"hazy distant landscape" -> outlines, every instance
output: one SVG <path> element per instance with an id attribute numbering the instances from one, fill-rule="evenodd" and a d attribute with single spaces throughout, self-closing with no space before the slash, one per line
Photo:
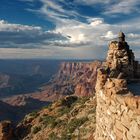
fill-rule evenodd
<path id="1" fill-rule="evenodd" d="M 14 95 L 19 94 L 29 93 L 32 92 L 37 91 L 39 87 L 48 82 L 53 74 L 54 74 L 58 71 L 59 65 L 61 62 L 62 61 L 52 60 L 0 60 L 0 98 Z"/>
<path id="2" fill-rule="evenodd" d="M 0 98 L 9 97 L 15 95 L 21 94 L 25 94 L 33 92 L 39 91 L 41 86 L 46 85 L 52 76 L 58 72 L 60 64 L 63 62 L 74 62 L 72 61 L 79 62 L 84 62 L 82 61 L 89 62 L 93 60 L 48 60 L 38 59 L 12 60 L 13 59 L 9 60 L 8 59 L 6 60 L 0 60 Z"/>
<path id="3" fill-rule="evenodd" d="M 3 60 L 0 60 L 0 99 L 7 97 L 10 97 L 14 95 L 15 95 L 34 93 L 41 90 L 39 89 L 45 85 L 46 86 L 49 81 L 58 71 L 62 62 L 91 62 L 94 60 L 58 60 L 40 59 L 17 59 L 19 60 L 13 59 L 7 59 Z"/>

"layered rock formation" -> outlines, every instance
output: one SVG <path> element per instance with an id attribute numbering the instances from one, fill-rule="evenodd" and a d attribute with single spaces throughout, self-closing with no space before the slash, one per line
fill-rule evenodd
<path id="1" fill-rule="evenodd" d="M 140 138 L 140 96 L 135 96 L 128 88 L 127 82 L 131 81 L 132 79 L 139 78 L 134 76 L 140 76 L 138 72 L 139 70 L 137 66 L 139 66 L 138 65 L 134 59 L 134 56 L 131 50 L 129 50 L 127 43 L 123 41 L 121 42 L 111 42 L 108 53 L 106 65 L 109 68 L 103 68 L 99 70 L 98 71 L 97 81 L 96 88 L 97 106 L 96 111 L 96 135 L 95 139 L 98 140 L 139 140 Z"/>
<path id="2" fill-rule="evenodd" d="M 72 81 L 69 82 L 71 82 L 73 86 L 72 86 L 74 90 L 72 91 L 75 95 L 80 96 L 84 96 L 93 95 L 95 91 L 95 87 L 97 74 L 97 69 L 101 66 L 101 62 L 97 61 L 93 61 L 95 62 L 86 63 L 85 62 L 71 63 L 63 63 L 61 68 L 59 72 L 58 78 L 60 82 L 65 81 L 67 82 L 67 79 Z M 69 86 L 69 83 L 68 84 Z"/>
<path id="3" fill-rule="evenodd" d="M 32 97 L 37 99 L 41 99 L 42 101 L 46 100 L 49 101 L 53 101 L 64 96 L 69 95 L 84 96 L 90 96 L 95 94 L 95 88 L 97 73 L 97 69 L 102 66 L 100 61 L 95 61 L 93 62 L 64 62 L 61 64 L 59 72 L 55 75 L 54 76 L 47 85 L 40 89 L 42 90 L 41 93 L 36 94 L 32 94 Z"/>

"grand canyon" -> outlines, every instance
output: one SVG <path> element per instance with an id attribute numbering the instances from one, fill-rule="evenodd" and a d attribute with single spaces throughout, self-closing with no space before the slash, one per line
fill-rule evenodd
<path id="1" fill-rule="evenodd" d="M 139 113 L 140 109 L 139 108 L 140 104 L 139 99 L 140 91 L 139 87 L 140 83 L 140 64 L 135 59 L 134 54 L 125 41 L 123 37 L 124 33 L 119 33 L 120 35 L 119 41 L 112 41 L 109 45 L 106 61 L 97 61 L 61 62 L 57 63 L 55 70 L 50 74 L 49 80 L 42 82 L 38 89 L 32 92 L 17 95 L 5 96 L 1 99 L 1 119 L 4 120 L 0 123 L 1 139 L 8 140 L 41 140 L 50 139 L 48 140 L 56 139 L 60 140 L 75 139 L 91 140 L 98 139 L 104 140 L 113 139 L 120 140 L 121 138 L 129 140 L 135 139 L 138 140 L 140 135 L 139 120 L 140 118 Z M 2 85 L 6 81 L 7 77 L 4 75 L 2 79 Z M 2 88 L 6 88 L 6 86 L 1 86 Z"/>
<path id="2" fill-rule="evenodd" d="M 140 0 L 0 0 L 0 140 L 140 140 Z"/>
<path id="3" fill-rule="evenodd" d="M 18 62 L 19 64 L 19 72 L 16 72 L 17 71 L 11 69 L 11 68 L 5 72 L 7 74 L 1 73 L 1 107 L 1 120 L 8 119 L 12 120 L 16 122 L 22 119 L 26 114 L 39 109 L 44 106 L 56 100 L 68 95 L 76 95 L 80 97 L 85 96 L 89 96 L 95 93 L 95 86 L 97 74 L 97 70 L 101 65 L 102 62 L 98 61 L 84 62 L 83 61 L 79 62 L 65 61 L 67 62 L 61 61 L 51 61 L 51 60 L 46 62 L 45 60 L 39 61 L 32 60 L 32 61 L 27 60 L 23 62 L 23 61 L 14 61 L 13 62 L 16 66 Z M 14 84 L 20 79 L 21 85 Z M 23 67 L 24 67 L 27 66 L 28 70 L 24 71 Z M 15 75 L 14 80 L 12 78 L 15 72 L 17 75 Z M 9 112 L 5 111 L 5 108 L 9 109 Z M 5 63 L 5 69 L 6 69 L 9 63 L 6 65 Z M 32 88 L 32 92 L 30 91 Z M 19 81 L 18 84 L 20 84 Z M 25 89 L 25 91 L 22 90 Z M 30 67 L 31 69 L 28 68 Z"/>

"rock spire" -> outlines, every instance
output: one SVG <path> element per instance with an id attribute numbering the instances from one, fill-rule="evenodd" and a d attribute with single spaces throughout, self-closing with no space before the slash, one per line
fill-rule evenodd
<path id="1" fill-rule="evenodd" d="M 119 32 L 119 36 L 118 37 L 119 41 L 112 41 L 109 45 L 109 49 L 107 55 L 106 61 L 106 65 L 110 72 L 110 76 L 116 78 L 121 75 L 121 78 L 131 79 L 137 77 L 138 73 L 139 66 L 137 61 L 135 61 L 135 57 L 133 52 L 130 48 L 126 41 L 125 40 L 125 34 L 123 32 Z"/>

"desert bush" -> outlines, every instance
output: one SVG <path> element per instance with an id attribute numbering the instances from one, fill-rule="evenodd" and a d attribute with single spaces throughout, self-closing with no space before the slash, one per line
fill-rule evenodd
<path id="1" fill-rule="evenodd" d="M 96 112 L 96 107 L 93 107 L 89 112 L 89 114 L 95 114 Z"/>
<path id="2" fill-rule="evenodd" d="M 59 139 L 55 133 L 53 131 L 49 136 L 49 140 L 59 140 Z"/>
<path id="3" fill-rule="evenodd" d="M 70 112 L 71 108 L 70 108 L 66 106 L 66 107 L 61 108 L 59 111 L 60 116 L 66 114 Z"/>
<path id="4" fill-rule="evenodd" d="M 38 115 L 37 111 L 35 111 L 29 114 L 31 117 L 37 117 Z"/>
<path id="5" fill-rule="evenodd" d="M 43 106 L 42 110 L 43 109 L 47 109 L 51 108 L 52 104 L 53 103 L 49 103 L 47 106 Z"/>
<path id="6" fill-rule="evenodd" d="M 74 119 L 69 122 L 67 126 L 67 129 L 69 133 L 73 133 L 75 129 L 76 129 L 86 122 L 88 119 L 87 117 L 81 117 L 83 118 Z"/>
<path id="7" fill-rule="evenodd" d="M 59 114 L 60 116 L 68 113 L 72 110 L 73 106 L 73 104 L 77 101 L 78 97 L 74 96 L 69 96 L 64 99 L 61 99 L 61 103 L 62 107 L 63 108 L 59 109 Z"/>
<path id="8" fill-rule="evenodd" d="M 83 104 L 88 100 L 89 100 L 90 97 L 86 96 L 84 97 L 82 97 L 77 100 L 77 103 L 82 104 Z"/>
<path id="9" fill-rule="evenodd" d="M 62 106 L 66 106 L 70 108 L 73 103 L 77 101 L 78 97 L 74 96 L 69 96 L 61 100 L 61 104 Z"/>
<path id="10" fill-rule="evenodd" d="M 51 125 L 51 129 L 52 128 L 63 126 L 65 125 L 65 121 L 63 120 L 57 119 L 59 120 L 55 120 Z"/>
<path id="11" fill-rule="evenodd" d="M 71 140 L 72 138 L 71 134 L 66 132 L 63 132 L 61 136 L 61 139 L 59 140 Z"/>
<path id="12" fill-rule="evenodd" d="M 33 128 L 33 133 L 35 134 L 41 130 L 41 127 L 40 126 L 36 126 L 34 127 Z"/>
<path id="13" fill-rule="evenodd" d="M 54 125 L 56 118 L 54 116 L 44 115 L 41 119 L 40 117 L 40 121 L 42 121 L 44 125 L 45 123 L 46 127 L 48 125 L 53 126 L 51 125 L 55 126 L 55 123 Z"/>

